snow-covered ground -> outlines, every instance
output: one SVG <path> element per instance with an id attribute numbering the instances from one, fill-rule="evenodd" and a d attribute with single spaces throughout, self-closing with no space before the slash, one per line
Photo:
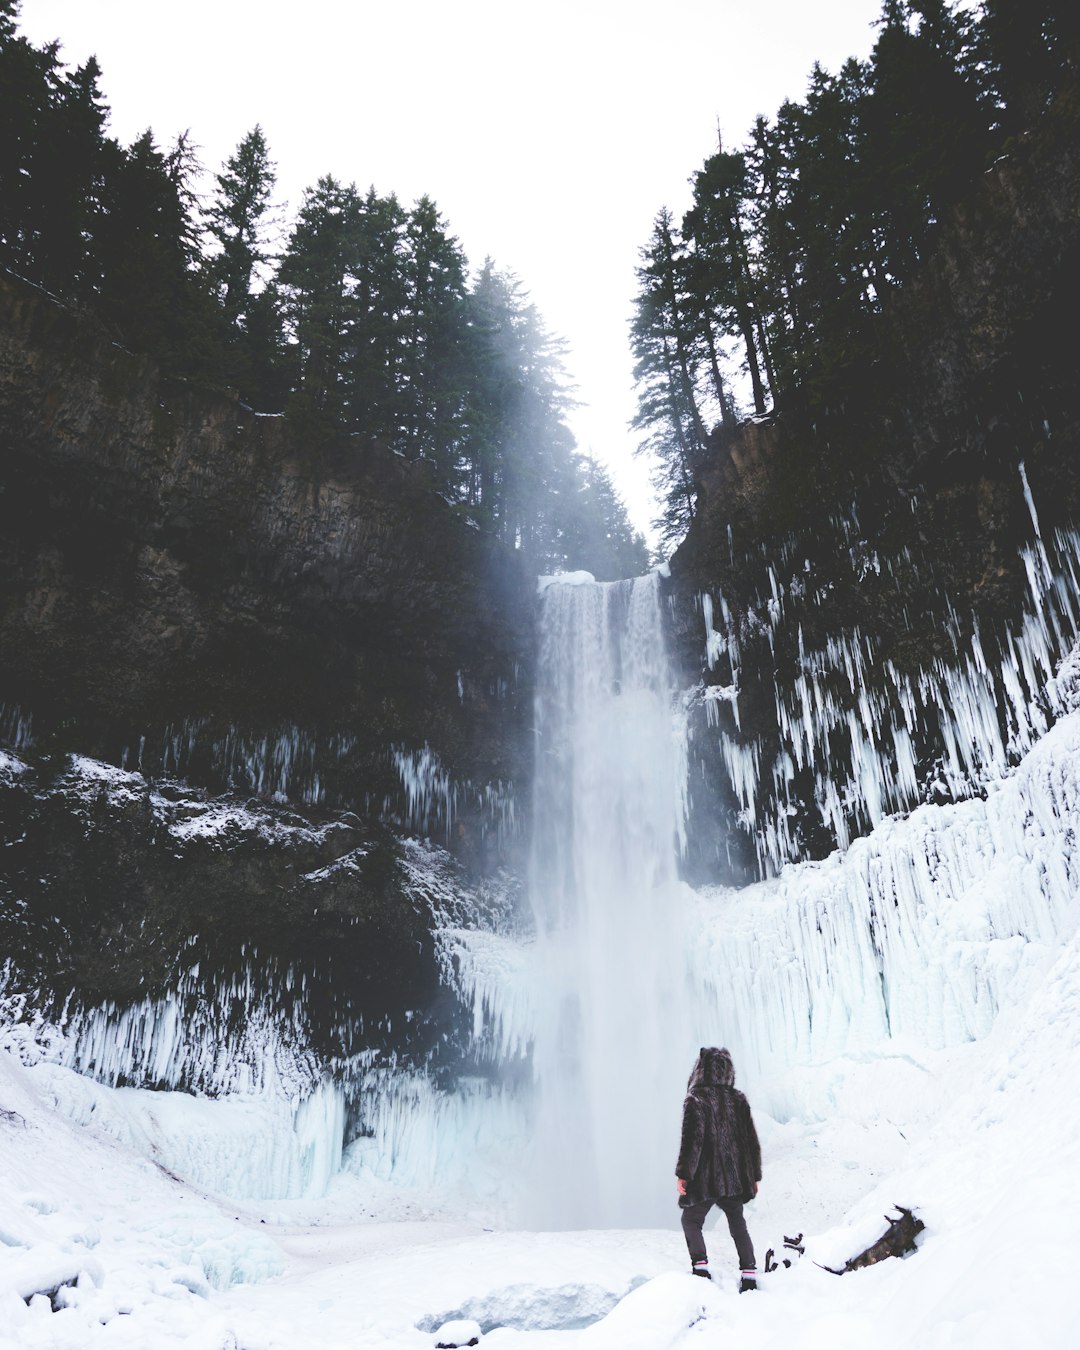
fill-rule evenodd
<path id="1" fill-rule="evenodd" d="M 1080 713 L 1064 718 L 990 797 L 890 821 L 840 859 L 786 871 L 775 884 L 695 900 L 710 912 L 714 966 L 761 977 L 731 994 L 746 1021 L 753 996 L 784 1013 L 774 1030 L 785 1055 L 743 1053 L 765 1157 L 765 1182 L 748 1215 L 760 1266 L 786 1235 L 806 1234 L 806 1256 L 762 1279 L 758 1294 L 737 1295 L 735 1252 L 725 1231 L 711 1232 L 714 1284 L 689 1277 L 673 1191 L 670 1226 L 657 1229 L 534 1233 L 506 1226 L 508 1176 L 471 1174 L 469 1193 L 408 1188 L 355 1150 L 303 1199 L 231 1199 L 196 1186 L 251 1173 L 256 1099 L 209 1100 L 104 1087 L 30 1051 L 29 1041 L 9 1031 L 0 1066 L 0 1347 L 24 1350 L 178 1346 L 223 1350 L 435 1346 L 437 1327 L 453 1318 L 478 1323 L 483 1345 L 530 1350 L 663 1350 L 681 1346 L 816 1347 L 1064 1347 L 1076 1344 L 1074 1267 L 1080 1246 L 1080 925 L 1072 855 L 1080 819 Z M 850 1004 L 858 959 L 837 926 L 855 901 L 854 875 L 866 877 L 887 984 L 884 1023 L 853 1005 L 832 1028 L 799 1028 L 801 999 L 822 1009 L 831 979 Z M 926 1225 L 917 1253 L 838 1278 L 817 1265 L 839 1265 L 878 1238 L 898 1205 L 914 1208 Z M 786 911 L 825 926 L 833 968 L 799 969 Z M 264 1123 L 266 1151 L 303 1139 L 296 1112 Z M 878 912 L 897 875 L 907 879 L 891 917 Z M 679 1103 L 656 1103 L 676 1130 Z"/>
<path id="2" fill-rule="evenodd" d="M 678 1346 L 801 1347 L 1063 1347 L 1075 1344 L 1074 1266 L 1080 1237 L 1080 934 L 1045 962 L 1025 1007 L 1003 1012 L 988 1037 L 952 1050 L 871 1055 L 806 1068 L 835 1104 L 829 1118 L 777 1123 L 758 1113 L 766 1162 L 762 1193 L 748 1211 L 759 1260 L 786 1235 L 807 1234 L 806 1257 L 763 1278 L 758 1294 L 737 1295 L 734 1251 L 725 1231 L 710 1234 L 715 1284 L 689 1277 L 674 1202 L 669 1229 L 539 1234 L 501 1229 L 434 1194 L 411 1194 L 364 1176 L 340 1172 L 320 1201 L 233 1202 L 197 1191 L 90 1121 L 79 1125 L 55 1111 L 58 1066 L 24 1067 L 13 1054 L 0 1054 L 0 1344 L 4 1347 L 204 1347 L 208 1350 L 434 1346 L 436 1328 L 451 1318 L 474 1319 L 485 1333 L 481 1345 L 576 1350 L 662 1350 Z M 916 1254 L 838 1278 L 814 1265 L 841 1263 L 879 1237 L 896 1204 L 915 1207 L 927 1226 Z"/>

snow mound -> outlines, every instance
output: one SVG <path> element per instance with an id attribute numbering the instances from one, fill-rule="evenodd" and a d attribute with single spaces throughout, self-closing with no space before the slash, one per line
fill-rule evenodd
<path id="1" fill-rule="evenodd" d="M 706 1318 L 723 1313 L 725 1295 L 710 1282 L 688 1274 L 672 1272 L 658 1276 L 628 1294 L 605 1318 L 589 1328 L 580 1339 L 581 1350 L 655 1350 L 678 1343 L 685 1332 Z"/>
<path id="2" fill-rule="evenodd" d="M 460 1347 L 476 1345 L 482 1332 L 478 1324 L 474 1321 L 458 1320 L 443 1325 L 435 1332 L 436 1350 L 456 1350 Z"/>
<path id="3" fill-rule="evenodd" d="M 542 594 L 552 585 L 560 585 L 579 586 L 595 584 L 595 577 L 587 571 L 580 570 L 552 575 L 543 575 L 538 577 L 538 594 Z"/>

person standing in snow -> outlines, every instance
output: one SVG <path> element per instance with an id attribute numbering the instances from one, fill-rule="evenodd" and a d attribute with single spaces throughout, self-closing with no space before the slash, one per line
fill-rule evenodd
<path id="1" fill-rule="evenodd" d="M 711 1279 L 702 1227 L 713 1204 L 724 1211 L 741 1266 L 740 1292 L 756 1289 L 756 1266 L 754 1250 L 743 1215 L 743 1205 L 755 1197 L 762 1176 L 760 1147 L 747 1098 L 734 1087 L 735 1074 L 731 1054 L 726 1048 L 702 1047 L 691 1073 L 684 1103 L 680 1150 L 675 1172 L 682 1216 L 681 1220 L 694 1274 Z"/>

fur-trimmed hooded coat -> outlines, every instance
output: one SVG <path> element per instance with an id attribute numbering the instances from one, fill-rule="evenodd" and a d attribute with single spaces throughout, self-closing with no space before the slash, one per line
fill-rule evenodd
<path id="1" fill-rule="evenodd" d="M 681 1143 L 675 1174 L 686 1182 L 686 1194 L 680 1198 L 680 1206 L 725 1198 L 751 1199 L 762 1176 L 760 1146 L 747 1099 L 734 1085 L 734 1069 L 731 1055 L 726 1049 L 702 1048 L 691 1076 L 684 1104 Z"/>

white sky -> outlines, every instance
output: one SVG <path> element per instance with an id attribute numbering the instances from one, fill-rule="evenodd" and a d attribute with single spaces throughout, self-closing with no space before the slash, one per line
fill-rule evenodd
<path id="1" fill-rule="evenodd" d="M 634 438 L 627 425 L 635 410 L 628 339 L 637 254 L 661 205 L 680 215 L 689 202 L 688 178 L 715 148 L 718 125 L 726 148 L 738 148 L 758 112 L 771 116 L 785 97 L 802 98 L 814 59 L 833 71 L 849 56 L 868 54 L 881 0 L 552 0 L 531 8 L 501 0 L 290 0 L 186 0 L 176 6 L 137 0 L 23 0 L 21 30 L 36 43 L 57 37 L 70 64 L 98 55 L 114 135 L 127 144 L 149 125 L 162 145 L 189 128 L 208 170 L 216 171 L 256 121 L 262 125 L 279 172 L 277 196 L 295 210 L 304 188 L 325 173 L 411 201 L 430 194 L 475 268 L 488 256 L 519 275 L 552 331 L 569 342 L 567 365 L 583 405 L 572 420 L 580 445 L 609 465 L 637 527 L 645 530 L 654 511 L 647 467 L 633 458 Z"/>

